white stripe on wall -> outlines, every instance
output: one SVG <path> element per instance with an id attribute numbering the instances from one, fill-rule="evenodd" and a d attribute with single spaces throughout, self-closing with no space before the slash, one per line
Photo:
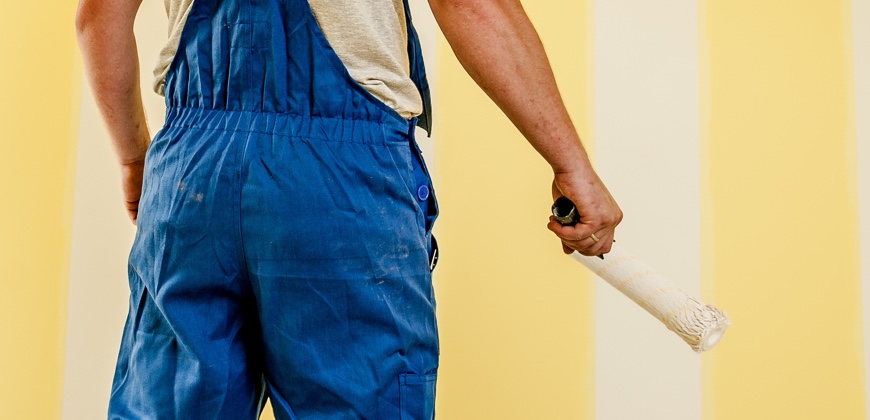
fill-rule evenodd
<path id="1" fill-rule="evenodd" d="M 123 325 L 127 310 L 127 297 L 129 293 L 126 259 L 134 231 L 124 212 L 120 190 L 120 172 L 113 165 L 115 159 L 88 85 L 83 83 L 73 214 L 73 222 L 70 266 L 62 416 L 67 419 L 105 418 L 111 383 Z"/>
<path id="2" fill-rule="evenodd" d="M 594 3 L 594 47 L 596 168 L 623 209 L 626 218 L 616 232 L 617 241 L 694 295 L 700 293 L 700 231 L 698 9 L 695 1 L 681 0 L 642 2 L 627 0 L 601 0 Z M 690 348 L 655 319 L 609 286 L 599 282 L 596 294 L 596 418 L 603 420 L 640 419 L 650 420 L 701 419 L 701 364 Z"/>
<path id="3" fill-rule="evenodd" d="M 863 329 L 865 360 L 865 401 L 870 402 L 870 344 L 868 340 L 870 336 L 870 0 L 852 0 L 852 21 L 856 124 L 858 160 L 858 173 L 860 232 L 860 247 L 863 305 Z M 867 410 L 867 419 L 870 420 L 870 410 Z"/>

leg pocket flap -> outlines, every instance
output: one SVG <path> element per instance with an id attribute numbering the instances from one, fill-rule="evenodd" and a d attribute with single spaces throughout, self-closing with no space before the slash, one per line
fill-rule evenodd
<path id="1" fill-rule="evenodd" d="M 437 373 L 423 375 L 417 374 L 401 374 L 399 378 L 400 394 L 400 398 L 401 420 L 430 420 L 434 419 L 436 381 Z"/>

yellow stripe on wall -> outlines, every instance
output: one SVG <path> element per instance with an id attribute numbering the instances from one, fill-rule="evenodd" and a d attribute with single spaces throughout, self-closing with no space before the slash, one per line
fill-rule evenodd
<path id="1" fill-rule="evenodd" d="M 0 49 L 3 55 L 0 78 L 3 82 L 3 93 L 0 99 L 0 127 L 4 128 L 0 147 L 0 336 L 3 344 L 0 350 L 0 417 L 11 419 L 52 419 L 60 416 L 61 388 L 72 197 L 70 174 L 75 172 L 70 158 L 74 149 L 79 89 L 72 81 L 81 76 L 75 62 L 76 52 L 73 34 L 75 2 L 61 2 L 47 7 L 41 2 L 24 2 L 5 3 L 0 18 Z"/>
<path id="2" fill-rule="evenodd" d="M 866 344 L 870 336 L 870 0 L 852 0 L 852 29 L 855 95 L 855 105 L 858 166 L 860 223 L 862 276 L 862 291 L 864 354 L 865 402 L 870 400 L 870 347 Z"/>
<path id="3" fill-rule="evenodd" d="M 436 413 L 443 419 L 593 419 L 594 386 L 593 357 L 593 283 L 584 269 L 561 253 L 559 242 L 545 227 L 550 212 L 552 171 L 511 124 L 462 70 L 444 39 L 440 39 L 438 60 L 439 100 L 435 108 L 435 130 L 440 182 L 435 185 L 442 212 L 435 231 L 442 249 L 436 283 L 442 352 Z M 582 1 L 554 4 L 528 1 L 523 3 L 537 28 L 549 53 L 563 96 L 587 146 L 591 143 L 589 72 L 589 2 Z"/>
<path id="4" fill-rule="evenodd" d="M 863 354 L 860 331 L 858 228 L 853 125 L 851 36 L 847 1 L 735 0 L 703 0 L 700 14 L 702 41 L 702 172 L 705 183 L 702 210 L 704 298 L 728 310 L 734 324 L 719 347 L 704 362 L 705 419 L 838 419 L 864 419 Z"/>

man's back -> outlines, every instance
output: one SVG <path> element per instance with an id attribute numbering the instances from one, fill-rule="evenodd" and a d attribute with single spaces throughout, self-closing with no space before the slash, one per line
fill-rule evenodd
<path id="1" fill-rule="evenodd" d="M 395 110 L 406 119 L 422 114 L 423 104 L 419 91 L 411 79 L 407 47 L 408 38 L 405 12 L 402 0 L 357 0 L 347 1 L 309 0 L 311 7 L 317 21 L 330 44 L 342 61 L 350 74 L 357 82 L 374 96 Z M 160 55 L 154 71 L 154 90 L 163 95 L 165 76 L 176 53 L 183 28 L 194 0 L 165 0 L 167 14 L 169 19 L 169 38 Z"/>

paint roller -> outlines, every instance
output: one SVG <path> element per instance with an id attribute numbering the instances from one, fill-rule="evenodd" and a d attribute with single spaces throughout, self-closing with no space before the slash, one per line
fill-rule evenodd
<path id="1" fill-rule="evenodd" d="M 728 316 L 721 310 L 713 306 L 702 302 L 682 289 L 670 280 L 655 272 L 652 268 L 615 243 L 605 259 L 601 256 L 591 257 L 583 255 L 575 251 L 570 256 L 646 310 L 698 352 L 710 350 L 719 342 L 730 323 Z M 561 225 L 572 225 L 579 222 L 579 216 L 573 203 L 565 197 L 560 197 L 553 203 L 552 212 Z"/>

